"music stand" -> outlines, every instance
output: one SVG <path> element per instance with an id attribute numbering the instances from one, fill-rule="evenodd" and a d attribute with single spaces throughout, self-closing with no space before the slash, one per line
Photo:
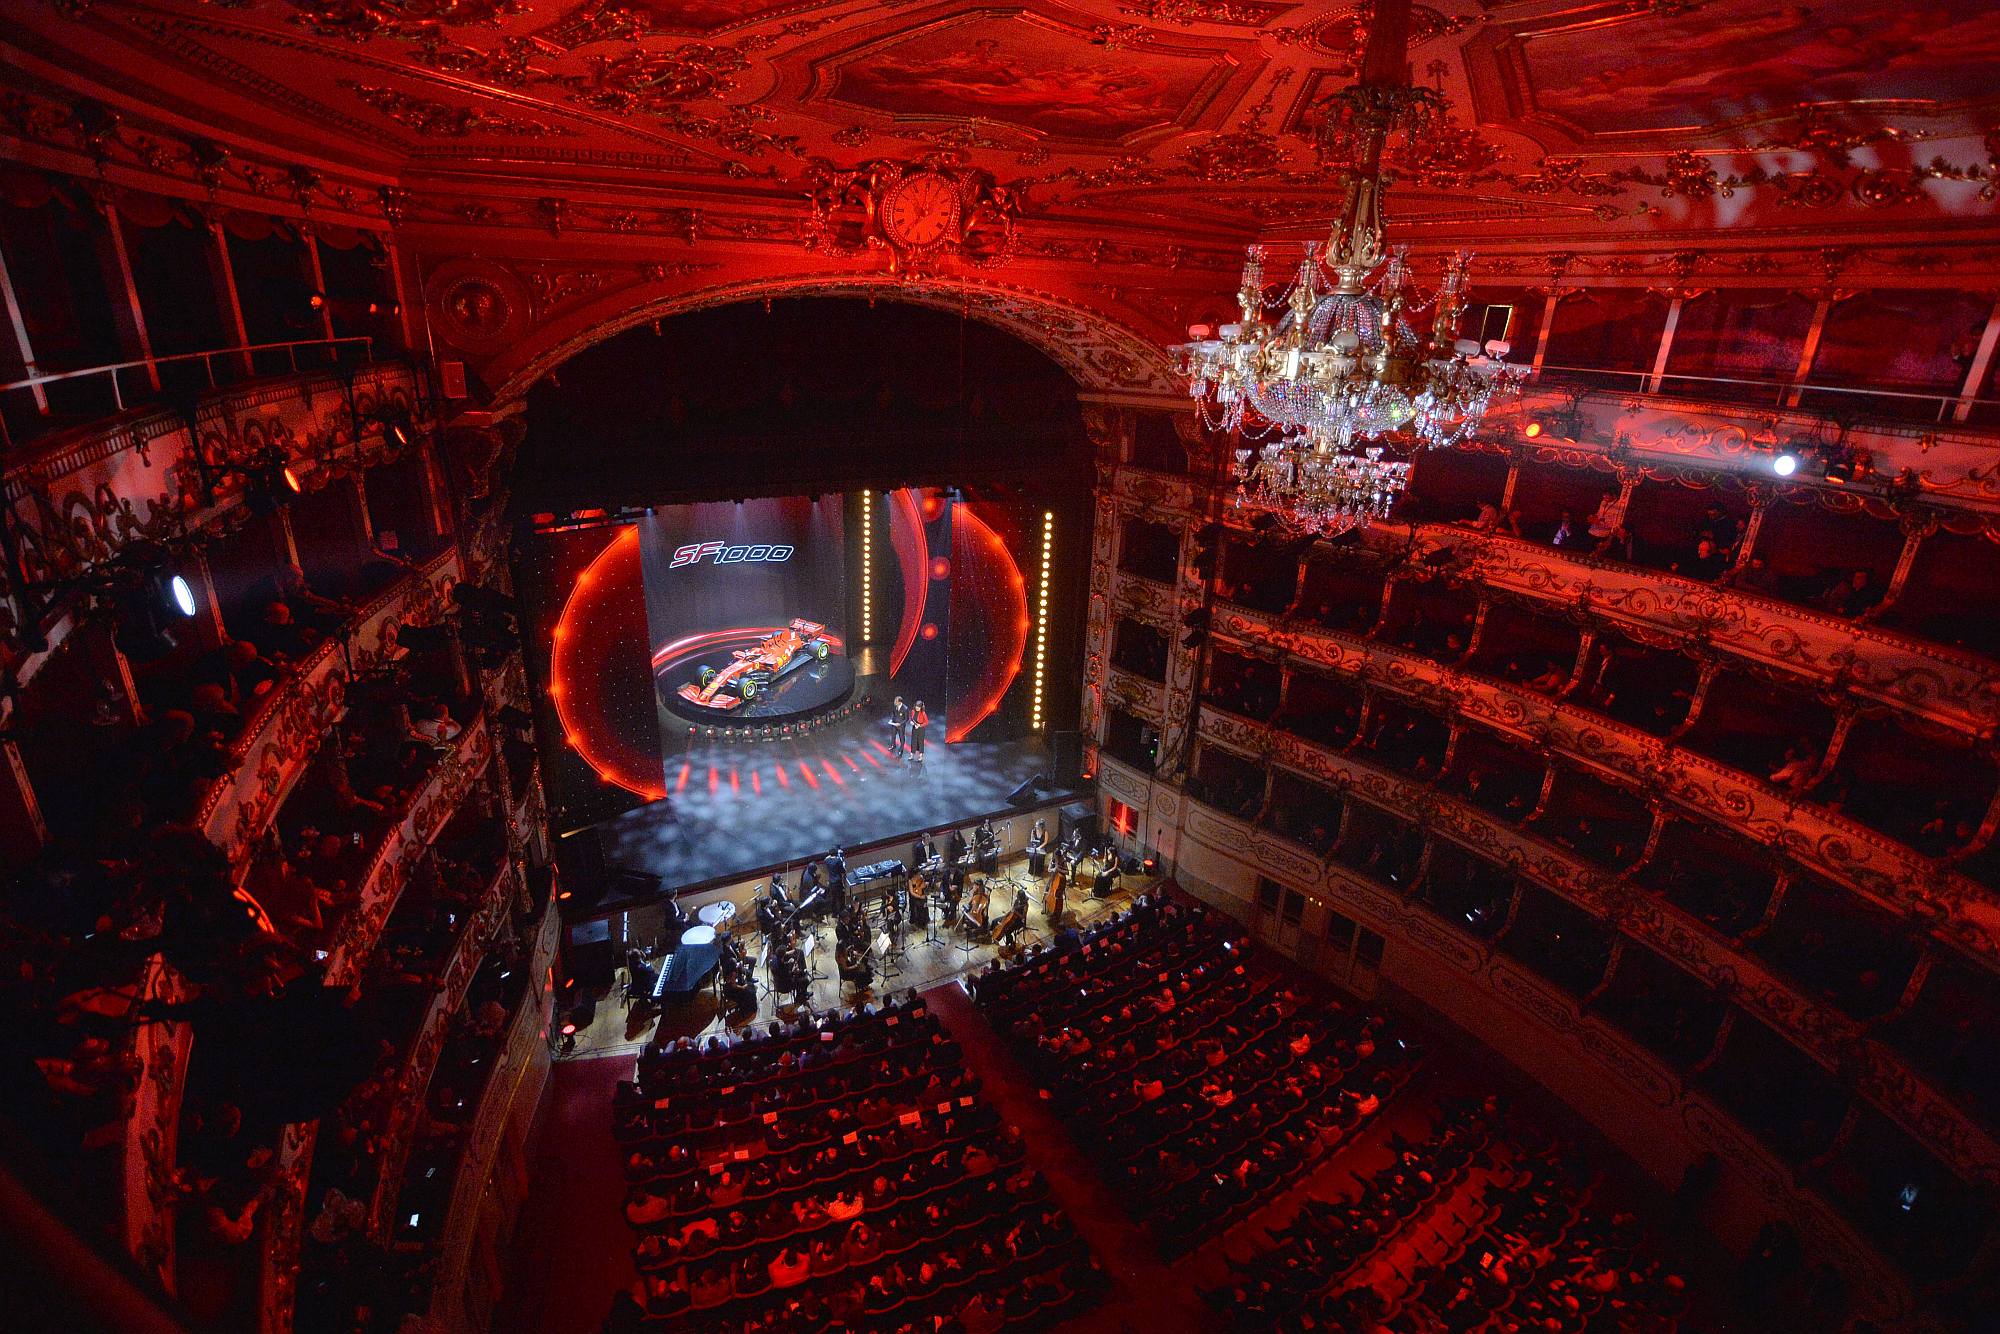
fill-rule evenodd
<path id="1" fill-rule="evenodd" d="M 904 974 L 897 961 L 902 957 L 902 950 L 895 943 L 886 929 L 880 929 L 874 939 L 874 950 L 880 954 L 882 963 L 881 976 L 885 983 L 892 977 L 899 977 Z"/>

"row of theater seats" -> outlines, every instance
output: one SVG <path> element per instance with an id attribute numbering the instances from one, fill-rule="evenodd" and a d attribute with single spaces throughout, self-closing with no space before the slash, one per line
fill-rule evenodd
<path id="1" fill-rule="evenodd" d="M 1418 1053 L 1407 1039 L 1389 1036 L 1384 1018 L 1344 1007 L 1328 995 L 1308 996 L 1248 960 L 1247 943 L 1226 919 L 1198 907 L 1149 897 L 1128 914 L 1101 925 L 1076 949 L 1041 952 L 1014 969 L 981 977 L 976 990 L 984 1012 L 1014 1042 L 1025 1064 L 1135 1214 L 1147 1220 L 1160 1247 L 1171 1254 L 1190 1249 L 1288 1186 L 1377 1112 L 1414 1071 Z"/>
<path id="2" fill-rule="evenodd" d="M 1554 1144 L 1504 1115 L 1498 1097 L 1445 1103 L 1427 1134 L 1415 1142 L 1391 1135 L 1386 1162 L 1365 1176 L 1356 1170 L 1353 1194 L 1304 1200 L 1288 1222 L 1263 1234 L 1249 1258 L 1229 1260 L 1229 1281 L 1203 1294 L 1221 1322 L 1240 1330 L 1416 1334 L 1533 1331 L 1561 1334 L 1613 1331 L 1671 1334 L 1687 1306 L 1687 1283 L 1658 1260 L 1633 1215 L 1593 1209 L 1593 1183 Z"/>
<path id="3" fill-rule="evenodd" d="M 635 1231 L 639 1284 L 616 1299 L 606 1328 L 721 1331 L 929 1330 L 952 1320 L 973 1334 L 1054 1324 L 1098 1301 L 1106 1279 L 1025 1158 L 1019 1135 L 986 1105 L 954 1042 L 915 994 L 880 1008 L 772 1025 L 745 1038 L 655 1043 L 641 1054 L 637 1081 L 620 1085 L 615 1102 L 615 1134 L 626 1155 L 626 1219 Z"/>

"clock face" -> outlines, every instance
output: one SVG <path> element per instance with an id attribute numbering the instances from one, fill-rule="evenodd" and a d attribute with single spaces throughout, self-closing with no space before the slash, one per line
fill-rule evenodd
<path id="1" fill-rule="evenodd" d="M 921 249 L 938 245 L 951 237 L 958 219 L 960 204 L 956 185 L 941 174 L 921 172 L 904 178 L 886 191 L 880 208 L 883 231 L 891 242 L 904 248 Z"/>

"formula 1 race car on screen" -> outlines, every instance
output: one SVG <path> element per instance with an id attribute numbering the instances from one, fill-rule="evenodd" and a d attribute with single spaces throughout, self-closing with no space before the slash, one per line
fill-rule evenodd
<path id="1" fill-rule="evenodd" d="M 823 637 L 824 625 L 797 618 L 785 628 L 773 632 L 748 649 L 734 650 L 731 663 L 720 669 L 706 665 L 699 668 L 695 682 L 681 684 L 677 692 L 682 699 L 703 707 L 729 711 L 758 697 L 782 676 L 807 664 L 826 661 L 831 653 L 830 643 Z"/>

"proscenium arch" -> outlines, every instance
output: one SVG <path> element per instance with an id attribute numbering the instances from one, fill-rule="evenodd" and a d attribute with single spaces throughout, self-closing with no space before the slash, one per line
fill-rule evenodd
<path id="1" fill-rule="evenodd" d="M 919 284 L 886 274 L 864 276 L 769 278 L 707 287 L 622 305 L 616 296 L 579 311 L 564 323 L 582 323 L 581 328 L 533 355 L 499 384 L 493 406 L 498 411 L 521 405 L 533 384 L 588 347 L 655 320 L 726 305 L 793 297 L 889 300 L 958 313 L 996 327 L 1040 351 L 1068 373 L 1082 392 L 1159 395 L 1177 392 L 1171 360 L 1159 344 L 1098 312 L 1043 292 L 952 278 L 925 278 Z"/>

